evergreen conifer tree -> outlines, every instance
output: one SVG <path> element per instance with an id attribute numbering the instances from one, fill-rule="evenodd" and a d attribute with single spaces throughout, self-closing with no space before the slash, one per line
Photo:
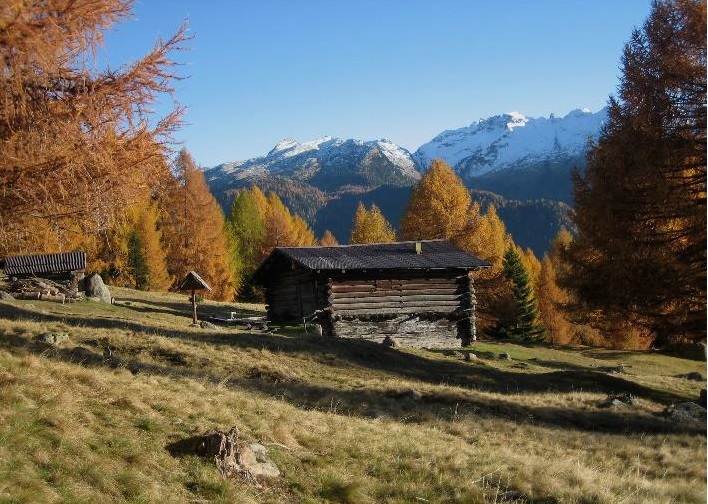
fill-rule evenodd
<path id="1" fill-rule="evenodd" d="M 149 290 L 149 274 L 143 244 L 139 234 L 135 229 L 129 234 L 128 247 L 127 262 L 131 275 L 134 280 L 134 288 L 141 290 Z"/>
<path id="2" fill-rule="evenodd" d="M 524 341 L 539 341 L 545 337 L 545 330 L 539 323 L 539 314 L 537 302 L 531 284 L 530 278 L 515 247 L 511 245 L 504 256 L 503 266 L 505 275 L 511 285 L 515 308 L 511 318 L 501 322 L 497 330 L 498 335 Z"/>

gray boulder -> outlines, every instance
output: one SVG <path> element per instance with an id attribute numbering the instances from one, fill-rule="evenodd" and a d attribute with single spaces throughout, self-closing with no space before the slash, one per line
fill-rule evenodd
<path id="1" fill-rule="evenodd" d="M 692 422 L 705 422 L 707 412 L 705 408 L 698 404 L 691 402 L 686 402 L 670 406 L 663 411 L 663 416 L 675 421 L 691 423 Z"/>
<path id="2" fill-rule="evenodd" d="M 267 457 L 267 449 L 261 444 L 255 443 L 251 443 L 246 445 L 242 445 L 239 454 L 239 461 L 242 470 L 247 472 L 251 477 L 274 478 L 279 477 L 281 473 L 277 466 Z"/>
<path id="3" fill-rule="evenodd" d="M 85 293 L 89 298 L 109 304 L 111 304 L 112 298 L 109 290 L 98 273 L 85 279 Z"/>
<path id="4" fill-rule="evenodd" d="M 4 291 L 0 291 L 0 301 L 13 301 L 15 298 L 10 294 Z"/>
<path id="5" fill-rule="evenodd" d="M 220 331 L 221 329 L 222 328 L 210 322 L 206 321 L 200 321 L 198 325 L 199 325 L 200 328 L 205 329 Z"/>
<path id="6" fill-rule="evenodd" d="M 46 332 L 38 335 L 35 339 L 41 342 L 53 345 L 58 345 L 63 342 L 69 340 L 69 334 L 66 332 Z"/>
<path id="7" fill-rule="evenodd" d="M 634 395 L 627 393 L 624 394 L 616 395 L 611 395 L 607 397 L 604 401 L 598 404 L 598 407 L 605 408 L 620 408 L 628 406 L 637 406 L 637 399 Z"/>

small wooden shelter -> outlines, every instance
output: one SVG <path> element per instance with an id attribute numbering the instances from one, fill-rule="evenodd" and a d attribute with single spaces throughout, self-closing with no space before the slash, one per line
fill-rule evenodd
<path id="1" fill-rule="evenodd" d="M 490 265 L 444 240 L 323 247 L 276 247 L 255 272 L 253 280 L 264 286 L 269 320 L 274 323 L 291 324 L 312 320 L 321 324 L 325 335 L 368 339 L 381 342 L 386 336 L 396 337 L 403 345 L 421 347 L 451 346 L 458 337 L 464 345 L 476 339 L 475 318 L 476 302 L 472 272 Z"/>
<path id="2" fill-rule="evenodd" d="M 85 277 L 86 265 L 86 253 L 82 251 L 73 251 L 64 253 L 6 256 L 0 263 L 0 269 L 4 270 L 5 275 L 12 278 L 27 278 L 40 277 L 60 281 L 68 281 L 76 283 Z"/>
<path id="3" fill-rule="evenodd" d="M 193 321 L 193 325 L 198 323 L 197 311 L 196 292 L 198 290 L 206 290 L 211 291 L 210 287 L 195 271 L 189 271 L 185 278 L 179 287 L 179 291 L 191 291 L 190 299 L 192 303 Z"/>

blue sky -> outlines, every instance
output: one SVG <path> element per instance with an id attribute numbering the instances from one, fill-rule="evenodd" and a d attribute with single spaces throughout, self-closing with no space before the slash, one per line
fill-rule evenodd
<path id="1" fill-rule="evenodd" d="M 176 137 L 190 150 L 199 164 L 206 166 L 263 155 L 283 138 L 306 141 L 327 135 L 368 140 L 387 138 L 412 151 L 444 130 L 464 126 L 480 119 L 514 110 L 532 117 L 565 114 L 573 109 L 587 107 L 594 111 L 603 107 L 618 85 L 620 55 L 634 27 L 640 27 L 650 10 L 650 0 L 298 0 L 201 0 L 136 0 L 133 19 L 109 32 L 100 55 L 114 67 L 137 58 L 151 48 L 157 37 L 169 37 L 186 18 L 194 38 L 188 43 L 189 51 L 175 55 L 186 79 L 177 83 L 177 99 L 188 107 L 185 127 Z"/>

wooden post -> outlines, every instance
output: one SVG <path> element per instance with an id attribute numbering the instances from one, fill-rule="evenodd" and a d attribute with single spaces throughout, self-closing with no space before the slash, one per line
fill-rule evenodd
<path id="1" fill-rule="evenodd" d="M 180 291 L 191 291 L 192 313 L 192 324 L 195 325 L 198 323 L 197 307 L 196 292 L 198 290 L 204 290 L 211 291 L 211 289 L 201 277 L 195 271 L 189 271 L 179 288 Z"/>

